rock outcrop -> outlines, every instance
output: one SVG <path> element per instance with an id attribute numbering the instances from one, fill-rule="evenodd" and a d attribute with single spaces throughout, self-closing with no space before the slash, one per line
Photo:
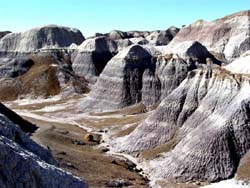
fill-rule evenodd
<path id="1" fill-rule="evenodd" d="M 83 188 L 87 187 L 87 184 L 83 182 L 78 178 L 56 167 L 56 162 L 53 158 L 50 152 L 46 150 L 34 142 L 23 132 L 21 130 L 18 125 L 13 123 L 10 119 L 5 116 L 6 112 L 6 108 L 1 103 L 0 114 L 0 165 L 0 187 L 5 188 L 14 187 L 12 188 L 27 187 L 39 187 L 43 188 L 48 187 L 54 188 L 61 187 Z M 12 116 L 13 112 L 7 114 L 12 119 L 17 120 L 16 115 Z M 22 121 L 20 121 L 22 127 L 27 126 L 27 122 L 24 126 Z"/>
<path id="2" fill-rule="evenodd" d="M 197 42 L 188 42 L 180 49 L 176 50 L 176 54 L 170 54 L 156 58 L 152 57 L 150 50 L 138 45 L 133 45 L 122 51 L 116 56 L 110 60 L 104 70 L 87 99 L 83 100 L 82 107 L 87 108 L 87 106 L 93 109 L 106 110 L 121 108 L 133 104 L 141 102 L 147 106 L 151 106 L 157 104 L 176 88 L 187 76 L 188 72 L 200 66 L 206 66 L 206 58 L 211 58 L 214 63 L 219 63 L 206 49 L 206 48 Z M 129 65 L 133 63 L 133 67 Z"/>
<path id="3" fill-rule="evenodd" d="M 79 76 L 83 76 L 87 79 L 94 83 L 95 82 L 97 78 L 103 70 L 107 63 L 117 52 L 117 44 L 112 40 L 106 37 L 98 37 L 94 38 L 91 38 L 86 40 L 79 46 L 77 55 L 76 56 L 73 61 L 73 62 L 72 66 L 75 73 Z"/>
<path id="4" fill-rule="evenodd" d="M 11 121 L 16 124 L 18 124 L 22 131 L 26 133 L 33 133 L 36 131 L 38 127 L 35 125 L 25 120 L 13 111 L 8 108 L 4 105 L 0 103 L 0 113 L 5 116 Z"/>
<path id="5" fill-rule="evenodd" d="M 226 66 L 224 68 L 233 73 L 240 74 L 250 74 L 250 50 L 248 51 L 240 56 L 240 57 L 234 60 L 233 62 Z"/>
<path id="6" fill-rule="evenodd" d="M 229 16 L 209 22 L 201 20 L 197 21 L 194 23 L 181 29 L 174 39 L 170 42 L 170 47 L 173 47 L 179 43 L 186 41 L 198 41 L 203 45 L 211 52 L 218 57 L 227 61 L 231 61 L 250 49 L 250 11 L 243 11 L 245 12 L 240 12 Z"/>
<path id="7" fill-rule="evenodd" d="M 79 30 L 71 28 L 57 26 L 55 25 L 47 25 L 49 26 L 45 26 L 37 28 L 32 29 L 22 33 L 11 33 L 0 39 L 0 51 L 3 52 L 32 52 L 41 50 L 46 49 L 56 49 L 65 48 L 69 47 L 74 43 L 78 45 L 82 43 L 84 39 L 84 38 L 82 34 Z"/>
<path id="8" fill-rule="evenodd" d="M 117 40 L 129 38 L 128 34 L 125 32 L 117 30 L 115 30 L 111 31 L 109 34 L 108 32 L 108 37 L 113 40 Z"/>
<path id="9" fill-rule="evenodd" d="M 51 55 L 44 54 L 42 55 L 32 55 L 28 57 L 18 57 L 10 59 L 8 58 L 5 59 L 1 58 L 0 61 L 0 87 L 1 91 L 5 91 L 0 93 L 0 101 L 10 100 L 14 100 L 20 97 L 29 97 L 33 98 L 54 96 L 60 93 L 66 92 L 84 93 L 88 91 L 88 82 L 82 77 L 77 76 L 73 71 L 70 62 L 67 63 L 66 58 L 57 59 L 58 57 Z"/>
<path id="10" fill-rule="evenodd" d="M 151 69 L 154 73 L 155 65 L 151 60 L 152 57 L 150 53 L 142 47 L 138 45 L 133 45 L 119 53 L 110 60 L 107 65 L 104 69 L 97 82 L 91 92 L 88 98 L 84 99 L 81 105 L 82 108 L 101 109 L 115 109 L 120 108 L 137 103 L 141 100 L 142 79 L 143 73 L 146 69 Z"/>
<path id="11" fill-rule="evenodd" d="M 6 35 L 12 32 L 8 31 L 3 31 L 1 32 L 0 33 L 0 39 L 4 37 Z"/>
<path id="12" fill-rule="evenodd" d="M 131 38 L 129 39 L 133 44 L 146 45 L 150 42 L 149 41 L 143 37 L 139 37 L 135 38 Z"/>
<path id="13" fill-rule="evenodd" d="M 73 65 L 73 69 L 76 74 L 80 76 L 83 76 L 93 84 L 94 84 L 103 70 L 109 60 L 113 57 L 119 52 L 125 49 L 133 44 L 143 45 L 147 45 L 150 43 L 151 46 L 156 45 L 167 45 L 180 30 L 176 28 L 172 27 L 165 31 L 154 31 L 150 36 L 150 32 L 134 31 L 125 32 L 116 30 L 110 32 L 106 34 L 98 34 L 95 36 L 88 39 L 81 44 L 76 52 L 72 56 Z M 147 41 L 146 37 L 149 39 Z"/>
<path id="14" fill-rule="evenodd" d="M 151 115 L 128 136 L 123 138 L 118 139 L 116 147 L 121 151 L 132 152 L 138 152 L 166 144 L 172 145 L 168 150 L 162 152 L 161 156 L 151 161 L 149 170 L 151 175 L 156 178 L 162 178 L 174 180 L 179 182 L 196 181 L 216 181 L 233 177 L 241 158 L 250 149 L 249 130 L 249 109 L 250 99 L 249 90 L 250 86 L 249 77 L 242 75 L 235 76 L 223 69 L 215 68 L 211 73 L 209 69 L 200 69 L 190 72 L 185 80 L 162 101 L 156 111 Z"/>
<path id="15" fill-rule="evenodd" d="M 148 36 L 146 38 L 149 42 L 149 43 L 153 45 L 160 46 L 169 44 L 169 43 L 176 35 L 179 31 L 179 29 L 174 27 L 170 27 L 168 30 L 156 31 L 153 32 Z"/>
<path id="16" fill-rule="evenodd" d="M 0 58 L 0 78 L 9 77 L 14 78 L 20 76 L 21 76 L 27 72 L 34 64 L 33 60 L 30 59 L 26 57 L 22 57 L 18 58 Z"/>

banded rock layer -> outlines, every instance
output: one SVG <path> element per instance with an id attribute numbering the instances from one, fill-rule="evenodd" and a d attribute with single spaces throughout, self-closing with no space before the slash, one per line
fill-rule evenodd
<path id="1" fill-rule="evenodd" d="M 120 108 L 137 103 L 141 100 L 141 96 L 142 80 L 143 73 L 146 69 L 150 69 L 154 70 L 155 66 L 151 61 L 152 56 L 149 52 L 142 47 L 138 45 L 133 45 L 122 51 L 112 58 L 104 69 L 97 82 L 94 87 L 90 93 L 88 98 L 84 99 L 81 104 L 81 107 L 87 109 L 115 109 Z"/>
<path id="2" fill-rule="evenodd" d="M 156 58 L 153 58 L 150 51 L 142 46 L 136 45 L 131 46 L 121 52 L 109 61 L 103 72 L 95 85 L 88 98 L 82 101 L 81 107 L 85 109 L 110 110 L 124 107 L 141 102 L 147 106 L 158 104 L 162 100 L 185 79 L 189 71 L 203 65 L 205 66 L 206 58 L 211 58 L 215 63 L 219 63 L 206 49 L 206 48 L 197 42 L 189 42 L 182 47 L 182 50 L 177 52 L 179 54 L 170 54 Z"/>
<path id="3" fill-rule="evenodd" d="M 40 27 L 32 29 L 22 33 L 11 33 L 6 35 L 2 38 L 0 40 L 0 51 L 3 52 L 31 52 L 38 51 L 44 49 L 54 49 L 70 47 L 73 43 L 78 45 L 82 43 L 84 40 L 84 38 L 81 32 L 77 29 L 70 28 L 57 26 L 55 25 L 47 25 L 49 26 Z"/>
<path id="4" fill-rule="evenodd" d="M 169 149 L 162 152 L 161 156 L 150 161 L 149 171 L 152 177 L 174 180 L 179 182 L 196 181 L 217 181 L 229 178 L 234 176 L 240 160 L 250 148 L 250 143 L 249 110 L 250 98 L 249 91 L 250 87 L 249 78 L 243 75 L 235 75 L 230 73 L 223 69 L 217 68 L 212 71 L 205 69 L 201 69 L 190 72 L 185 80 L 163 100 L 153 114 L 151 115 L 128 136 L 120 138 L 114 142 L 114 146 L 120 151 L 129 152 L 137 152 L 169 144 Z"/>
<path id="5" fill-rule="evenodd" d="M 187 41 L 198 41 L 203 45 L 211 52 L 212 52 L 222 59 L 224 59 L 231 62 L 234 59 L 238 57 L 248 50 L 250 49 L 250 11 L 246 11 L 242 12 L 236 13 L 226 17 L 209 22 L 202 20 L 197 21 L 194 23 L 181 29 L 176 36 L 170 43 L 169 47 L 171 48 L 175 46 L 176 44 L 181 43 Z"/>
<path id="6" fill-rule="evenodd" d="M 79 46 L 77 54 L 73 60 L 73 62 L 72 67 L 75 73 L 80 76 L 84 76 L 84 77 L 92 82 L 95 82 L 97 78 L 103 70 L 107 63 L 117 52 L 117 46 L 115 42 L 111 40 L 106 37 L 98 37 L 96 38 L 92 38 L 88 39 L 85 41 Z"/>

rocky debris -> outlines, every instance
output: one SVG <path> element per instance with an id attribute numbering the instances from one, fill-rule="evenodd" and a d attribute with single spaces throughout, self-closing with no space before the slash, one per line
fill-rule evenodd
<path id="1" fill-rule="evenodd" d="M 4 37 L 6 35 L 12 32 L 8 31 L 1 31 L 0 34 L 0 39 Z"/>
<path id="2" fill-rule="evenodd" d="M 136 168 L 136 164 L 129 160 L 125 160 L 125 164 L 126 164 L 128 169 L 131 170 L 135 170 Z"/>
<path id="3" fill-rule="evenodd" d="M 250 11 L 244 11 L 237 13 L 233 14 L 220 19 L 209 22 L 201 20 L 197 21 L 194 23 L 181 29 L 174 39 L 170 42 L 170 48 L 175 46 L 182 42 L 189 41 L 198 41 L 203 45 L 211 52 L 215 55 L 223 60 L 224 59 L 231 62 L 234 59 L 238 57 L 245 52 L 250 49 L 250 23 L 249 25 L 250 19 Z"/>
<path id="4" fill-rule="evenodd" d="M 97 78 L 103 70 L 107 63 L 117 52 L 117 46 L 115 42 L 106 37 L 96 37 L 98 38 L 94 38 L 88 39 L 81 44 L 78 49 L 78 53 L 74 59 L 72 66 L 73 69 L 75 73 L 79 76 L 83 76 L 87 79 L 91 81 L 93 83 L 95 82 Z"/>
<path id="5" fill-rule="evenodd" d="M 151 61 L 152 56 L 142 47 L 138 45 L 133 45 L 117 54 L 115 57 L 110 60 L 100 76 L 100 77 L 91 92 L 89 96 L 81 102 L 80 107 L 84 109 L 115 109 L 120 108 L 137 103 L 142 100 L 141 99 L 142 79 L 143 73 L 146 69 L 150 69 L 154 72 L 155 66 Z"/>
<path id="6" fill-rule="evenodd" d="M 76 167 L 71 163 L 65 163 L 67 164 L 63 164 L 65 165 L 69 168 L 76 169 L 78 168 Z"/>
<path id="7" fill-rule="evenodd" d="M 78 45 L 82 43 L 84 39 L 84 38 L 81 32 L 77 29 L 64 27 L 53 25 L 47 25 L 49 26 L 45 26 L 32 29 L 22 33 L 11 33 L 0 39 L 0 51 L 3 52 L 32 52 L 41 50 L 46 49 L 56 49 L 65 48 L 69 47 L 74 43 Z"/>
<path id="8" fill-rule="evenodd" d="M 127 187 L 133 185 L 132 183 L 126 180 L 120 179 L 118 180 L 111 180 L 106 183 L 106 186 L 109 187 Z"/>
<path id="9" fill-rule="evenodd" d="M 75 140 L 71 142 L 75 145 L 76 145 L 83 146 L 81 145 L 85 145 L 87 144 L 83 142 L 78 140 Z M 89 141 L 88 139 L 87 141 Z M 85 140 L 85 139 L 84 138 L 84 140 Z"/>
<path id="10" fill-rule="evenodd" d="M 176 35 L 179 31 L 179 29 L 174 27 L 172 27 L 167 30 L 157 31 L 152 32 L 149 36 L 146 37 L 147 41 L 149 41 L 149 43 L 153 45 L 160 46 L 169 44 L 169 43 Z"/>
<path id="11" fill-rule="evenodd" d="M 249 105 L 250 99 L 248 93 L 250 86 L 249 79 L 243 75 L 236 77 L 223 69 L 217 68 L 210 74 L 208 69 L 191 71 L 185 80 L 163 100 L 153 114 L 151 115 L 128 136 L 119 139 L 114 142 L 119 151 L 136 152 L 162 145 L 174 141 L 176 146 L 171 150 L 162 154 L 161 157 L 155 159 L 150 162 L 150 167 L 148 171 L 154 178 L 162 178 L 174 180 L 178 182 L 196 181 L 217 181 L 233 177 L 235 173 L 240 160 L 250 147 L 249 132 Z"/>
<path id="12" fill-rule="evenodd" d="M 67 155 L 67 153 L 63 151 L 58 153 L 56 154 L 58 155 Z"/>
<path id="13" fill-rule="evenodd" d="M 109 151 L 110 151 L 110 149 L 106 147 L 100 147 L 99 149 L 103 152 L 105 153 Z"/>

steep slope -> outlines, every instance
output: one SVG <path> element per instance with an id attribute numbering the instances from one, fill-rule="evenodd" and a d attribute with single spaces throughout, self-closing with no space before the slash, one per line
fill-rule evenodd
<path id="1" fill-rule="evenodd" d="M 115 42 L 111 40 L 106 37 L 96 37 L 98 38 L 94 38 L 88 39 L 81 44 L 78 49 L 78 52 L 75 58 L 74 58 L 72 66 L 75 73 L 80 76 L 84 76 L 84 77 L 92 82 L 95 82 L 97 78 L 100 74 L 106 65 L 107 63 L 117 52 L 116 53 L 117 46 Z"/>
<path id="2" fill-rule="evenodd" d="M 87 187 L 87 184 L 83 182 L 78 178 L 74 177 L 70 174 L 56 167 L 56 163 L 49 151 L 46 150 L 34 142 L 23 132 L 21 130 L 17 124 L 15 124 L 8 118 L 4 115 L 6 112 L 6 107 L 0 107 L 0 147 L 1 151 L 0 156 L 0 187 L 7 188 L 11 187 L 15 188 L 20 187 L 39 187 L 43 188 L 48 187 L 54 188 L 58 187 L 62 187 L 82 188 Z M 13 113 L 8 114 L 11 119 L 15 119 L 17 118 L 12 116 Z M 23 121 L 20 121 L 22 127 L 28 125 L 22 125 Z"/>
<path id="3" fill-rule="evenodd" d="M 43 55 L 34 55 L 28 56 L 29 58 L 18 57 L 9 59 L 8 58 L 3 61 L 0 61 L 0 87 L 3 92 L 0 93 L 0 101 L 9 100 L 14 100 L 20 97 L 33 97 L 31 98 L 46 97 L 53 96 L 63 92 L 78 93 L 83 93 L 88 91 L 88 82 L 82 77 L 76 76 L 72 70 L 70 63 L 64 58 L 59 59 L 59 58 L 53 55 L 41 54 Z"/>
<path id="4" fill-rule="evenodd" d="M 170 42 L 170 48 L 175 46 L 177 44 L 186 41 L 197 41 L 204 45 L 208 50 L 212 52 L 219 57 L 228 61 L 232 61 L 234 58 L 238 57 L 246 51 L 250 49 L 250 11 L 245 11 L 226 16 L 226 17 L 209 22 L 200 20 L 192 24 L 181 29 L 174 39 Z"/>
<path id="5" fill-rule="evenodd" d="M 119 53 L 110 60 L 100 76 L 100 77 L 94 87 L 90 93 L 89 97 L 83 100 L 80 106 L 84 109 L 88 108 L 93 109 L 115 109 L 124 107 L 128 105 L 134 104 L 140 101 L 141 99 L 142 78 L 143 72 L 147 69 L 152 69 L 154 72 L 155 66 L 151 61 L 152 56 L 142 47 L 138 45 L 133 45 Z"/>
<path id="6" fill-rule="evenodd" d="M 0 103 L 0 113 L 5 116 L 11 121 L 16 124 L 19 124 L 20 127 L 23 132 L 28 133 L 34 133 L 37 128 L 39 128 L 35 125 L 25 120 L 21 117 L 11 110 L 7 108 L 7 107 Z"/>
<path id="7" fill-rule="evenodd" d="M 8 31 L 1 31 L 0 34 L 0 39 L 4 37 L 6 35 L 12 32 Z"/>
<path id="8" fill-rule="evenodd" d="M 163 99 L 185 79 L 189 71 L 196 68 L 196 67 L 206 63 L 206 58 L 210 58 L 215 63 L 219 63 L 206 49 L 206 48 L 197 42 L 189 42 L 184 45 L 183 43 L 181 50 L 176 50 L 176 54 L 169 54 L 165 56 L 161 56 L 157 58 L 153 58 L 150 51 L 148 49 L 138 45 L 133 45 L 122 51 L 109 61 L 103 72 L 95 85 L 88 98 L 83 100 L 80 106 L 84 109 L 110 110 L 120 108 L 137 103 L 141 102 L 147 106 L 155 105 Z"/>
<path id="9" fill-rule="evenodd" d="M 246 52 L 238 58 L 233 61 L 233 62 L 226 66 L 224 68 L 233 73 L 240 74 L 249 74 L 250 72 L 250 50 Z"/>
<path id="10" fill-rule="evenodd" d="M 0 95 L 0 100 L 14 100 L 21 97 L 30 97 L 34 98 L 41 97 L 47 97 L 65 93 L 69 94 L 76 93 L 83 93 L 88 91 L 88 83 L 85 78 L 75 74 L 72 68 L 71 55 L 72 57 L 73 50 L 72 45 L 75 48 L 85 40 L 80 31 L 76 29 L 52 25 L 35 28 L 22 33 L 12 33 L 8 34 L 1 39 L 0 40 L 0 87 L 3 92 Z"/>
<path id="11" fill-rule="evenodd" d="M 76 29 L 64 27 L 53 25 L 47 25 L 49 26 L 45 26 L 32 29 L 22 33 L 12 33 L 8 34 L 0 40 L 0 51 L 3 52 L 32 52 L 37 51 L 43 49 L 55 49 L 68 47 L 74 43 L 78 45 L 82 43 L 84 39 L 84 38 L 80 31 Z"/>
<path id="12" fill-rule="evenodd" d="M 147 40 L 152 45 L 158 45 L 156 46 L 166 45 L 174 38 L 179 31 L 179 29 L 175 27 L 171 27 L 166 30 L 148 31 L 130 31 L 126 32 L 117 30 L 114 30 L 109 33 L 105 34 L 104 35 L 115 41 L 118 40 L 130 39 L 143 38 Z"/>
<path id="13" fill-rule="evenodd" d="M 249 107 L 250 97 L 249 92 L 250 86 L 248 77 L 243 75 L 234 75 L 222 69 L 215 68 L 212 74 L 208 69 L 192 71 L 179 87 L 169 94 L 161 103 L 154 113 L 150 116 L 137 128 L 129 136 L 121 138 L 114 142 L 116 147 L 119 151 L 132 152 L 138 152 L 163 145 L 169 145 L 168 149 L 161 151 L 162 155 L 150 162 L 149 173 L 156 178 L 163 178 L 180 182 L 195 181 L 216 181 L 232 177 L 236 171 L 238 165 L 241 158 L 250 149 L 249 130 Z"/>
<path id="14" fill-rule="evenodd" d="M 175 27 L 170 27 L 169 29 L 160 31 L 155 31 L 153 32 L 148 36 L 146 38 L 152 46 L 153 45 L 160 46 L 169 44 L 170 41 L 176 36 L 179 31 L 179 29 Z"/>

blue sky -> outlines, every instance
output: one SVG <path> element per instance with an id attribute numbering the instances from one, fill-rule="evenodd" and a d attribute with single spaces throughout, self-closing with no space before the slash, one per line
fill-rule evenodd
<path id="1" fill-rule="evenodd" d="M 236 12 L 250 9 L 250 0 L 1 0 L 0 5 L 0 30 L 9 30 L 14 32 L 26 30 L 33 27 L 50 24 L 54 24 L 79 28 L 85 36 L 89 36 L 97 32 L 108 32 L 114 29 L 125 30 L 148 30 L 165 29 L 172 25 L 179 27 L 183 25 L 192 23 L 198 19 L 211 20 Z"/>

